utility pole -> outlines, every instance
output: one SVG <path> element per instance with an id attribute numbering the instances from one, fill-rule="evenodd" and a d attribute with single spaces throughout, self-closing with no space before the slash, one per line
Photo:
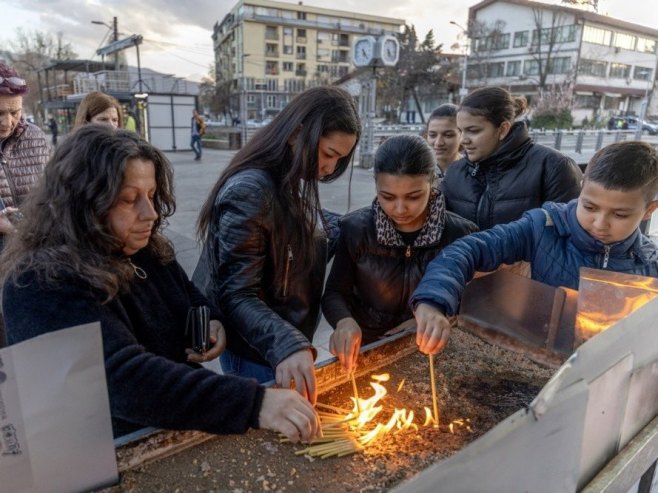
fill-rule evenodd
<path id="1" fill-rule="evenodd" d="M 116 16 L 114 16 L 113 19 L 113 41 L 115 42 L 119 40 L 118 27 L 118 21 Z M 119 69 L 119 52 L 115 52 L 114 57 L 114 69 L 115 71 Z"/>

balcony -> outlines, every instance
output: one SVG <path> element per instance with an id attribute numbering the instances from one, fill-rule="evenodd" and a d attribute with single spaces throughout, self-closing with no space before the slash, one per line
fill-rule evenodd
<path id="1" fill-rule="evenodd" d="M 305 69 L 299 69 L 295 71 L 295 75 L 297 76 L 306 77 L 307 73 L 307 70 Z"/>

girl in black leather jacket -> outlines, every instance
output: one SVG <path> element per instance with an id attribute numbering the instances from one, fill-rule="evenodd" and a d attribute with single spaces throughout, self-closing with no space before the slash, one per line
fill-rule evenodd
<path id="1" fill-rule="evenodd" d="M 339 359 L 349 373 L 354 369 L 360 345 L 374 341 L 399 324 L 414 317 L 407 302 L 421 278 L 428 263 L 447 245 L 459 238 L 477 230 L 475 224 L 445 210 L 443 194 L 431 186 L 438 171 L 434 152 L 420 136 L 400 135 L 389 139 L 377 149 L 374 166 L 377 195 L 371 206 L 353 212 L 341 218 L 341 231 L 334 261 L 327 283 L 323 300 L 323 314 L 335 330 L 330 339 L 330 349 Z"/>
<path id="2" fill-rule="evenodd" d="M 314 365 L 315 352 L 311 342 L 320 317 L 320 305 L 326 266 L 329 257 L 328 226 L 319 204 L 318 181 L 330 181 L 340 176 L 348 166 L 360 133 L 358 113 L 353 99 L 346 91 L 333 87 L 316 87 L 298 95 L 265 127 L 260 130 L 234 157 L 213 188 L 199 216 L 199 235 L 206 241 L 193 280 L 220 311 L 226 329 L 228 349 L 220 359 L 224 373 L 256 378 L 263 383 L 273 379 L 282 387 L 290 387 L 293 381 L 296 389 L 314 403 L 316 396 Z"/>

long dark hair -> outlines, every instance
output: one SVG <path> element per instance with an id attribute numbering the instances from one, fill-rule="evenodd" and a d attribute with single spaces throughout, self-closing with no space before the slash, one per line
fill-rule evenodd
<path id="1" fill-rule="evenodd" d="M 108 126 L 91 124 L 80 127 L 61 143 L 47 165 L 43 176 L 22 207 L 24 218 L 19 224 L 16 233 L 11 235 L 0 262 L 0 276 L 4 279 L 12 275 L 14 279 L 23 271 L 34 269 L 48 282 L 56 281 L 64 270 L 75 273 L 95 288 L 106 294 L 108 301 L 124 289 L 127 282 L 133 278 L 134 272 L 120 253 L 123 245 L 113 235 L 107 223 L 108 213 L 115 204 L 120 193 L 127 164 L 132 158 L 152 161 L 155 168 L 156 189 L 153 206 L 158 215 L 147 248 L 165 264 L 174 258 L 172 245 L 160 232 L 163 222 L 175 212 L 172 167 L 163 153 L 130 131 L 114 129 Z"/>
<path id="2" fill-rule="evenodd" d="M 361 130 L 357 107 L 351 95 L 340 88 L 329 86 L 311 88 L 295 97 L 269 124 L 254 135 L 251 139 L 233 158 L 215 184 L 201 210 L 197 224 L 199 239 L 205 239 L 212 221 L 214 204 L 220 190 L 230 177 L 243 170 L 250 169 L 261 169 L 269 171 L 277 184 L 278 198 L 288 213 L 278 219 L 286 224 L 280 231 L 290 232 L 288 237 L 279 242 L 283 252 L 287 243 L 304 253 L 302 260 L 308 267 L 312 262 L 313 250 L 311 246 L 320 208 L 318 189 L 318 148 L 320 137 L 339 131 L 359 137 Z M 339 177 L 347 168 L 352 158 L 354 149 L 348 155 L 338 161 L 335 171 L 320 181 L 330 182 Z"/>

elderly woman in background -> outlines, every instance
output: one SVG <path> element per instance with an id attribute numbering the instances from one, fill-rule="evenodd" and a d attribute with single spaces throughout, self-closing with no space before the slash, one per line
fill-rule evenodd
<path id="1" fill-rule="evenodd" d="M 8 235 L 14 231 L 15 225 L 21 216 L 19 208 L 30 190 L 39 179 L 51 153 L 51 147 L 44 132 L 37 126 L 26 121 L 22 113 L 23 97 L 29 90 L 27 83 L 12 67 L 0 63 L 0 252 Z M 1 313 L 0 315 L 0 348 L 6 345 Z"/>
<path id="2" fill-rule="evenodd" d="M 75 123 L 75 127 L 89 123 L 96 123 L 109 125 L 115 128 L 123 128 L 123 111 L 118 101 L 114 97 L 98 91 L 94 91 L 87 94 L 81 102 L 76 114 Z"/>
<path id="3" fill-rule="evenodd" d="M 191 350 L 184 331 L 189 307 L 208 304 L 204 296 L 194 287 L 177 261 L 171 244 L 161 233 L 162 224 L 175 210 L 172 186 L 173 172 L 165 155 L 130 131 L 112 129 L 104 125 L 87 125 L 78 129 L 60 145 L 47 167 L 44 178 L 26 203 L 25 217 L 10 240 L 0 263 L 3 285 L 3 303 L 9 344 L 61 329 L 100 320 L 114 434 L 119 436 L 138 427 L 151 426 L 173 429 L 194 429 L 214 433 L 243 433 L 250 427 L 268 428 L 285 434 L 293 440 L 309 440 L 319 432 L 319 419 L 310 404 L 293 390 L 267 389 L 251 380 L 219 375 L 197 365 L 219 356 L 225 344 L 224 330 L 217 320 L 211 321 L 211 348 L 200 355 Z"/>

